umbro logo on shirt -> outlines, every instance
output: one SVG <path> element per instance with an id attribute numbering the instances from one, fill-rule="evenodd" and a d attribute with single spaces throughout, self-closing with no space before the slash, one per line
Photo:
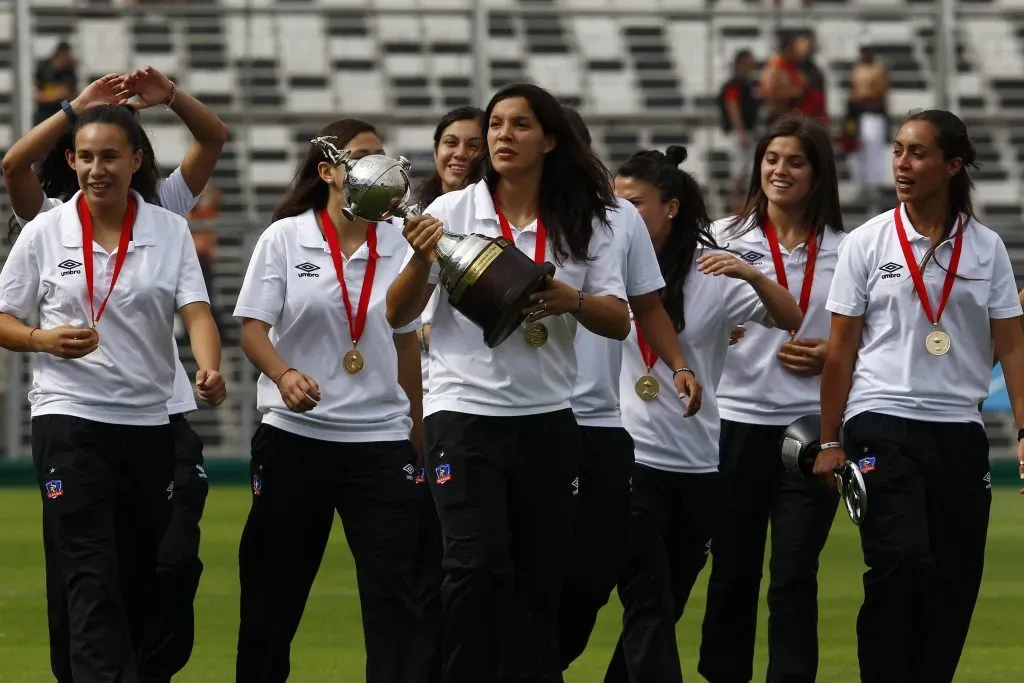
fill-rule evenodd
<path id="1" fill-rule="evenodd" d="M 58 264 L 58 267 L 61 271 L 60 275 L 65 276 L 78 274 L 82 273 L 80 269 L 81 263 L 71 259 L 66 259 Z"/>
<path id="2" fill-rule="evenodd" d="M 752 265 L 755 265 L 763 259 L 764 255 L 758 252 L 752 250 L 744 253 L 740 254 L 740 258 Z"/>
<path id="3" fill-rule="evenodd" d="M 319 277 L 319 274 L 314 271 L 318 271 L 320 267 L 314 264 L 308 262 L 304 262 L 294 267 L 300 271 L 298 277 Z"/>
<path id="4" fill-rule="evenodd" d="M 892 262 L 888 262 L 878 268 L 885 273 L 880 277 L 883 279 L 900 278 L 902 274 L 903 265 Z"/>

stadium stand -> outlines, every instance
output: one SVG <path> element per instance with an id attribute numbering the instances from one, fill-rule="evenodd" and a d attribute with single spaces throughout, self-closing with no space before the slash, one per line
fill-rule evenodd
<path id="1" fill-rule="evenodd" d="M 748 11 L 763 4 L 746 0 L 629 0 L 630 14 L 619 13 L 620 0 L 486 0 L 483 13 L 474 14 L 474 0 L 182 0 L 172 3 L 138 0 L 129 12 L 122 1 L 77 3 L 67 0 L 33 1 L 32 53 L 37 59 L 48 55 L 58 40 L 68 39 L 78 56 L 80 84 L 108 72 L 152 64 L 216 110 L 233 130 L 212 182 L 223 192 L 215 291 L 225 338 L 225 370 L 233 387 L 229 403 L 218 410 L 201 410 L 196 418 L 210 457 L 245 455 L 248 435 L 255 421 L 253 373 L 237 346 L 237 327 L 230 314 L 253 240 L 266 224 L 305 144 L 321 124 L 344 114 L 379 121 L 390 151 L 408 156 L 419 173 L 429 168 L 431 128 L 444 110 L 476 100 L 474 50 L 482 50 L 490 88 L 527 78 L 552 90 L 591 120 L 596 148 L 612 168 L 638 147 L 685 143 L 691 151 L 687 167 L 707 187 L 716 211 L 723 211 L 731 148 L 718 128 L 715 99 L 737 49 L 748 48 L 761 60 L 773 51 L 778 29 L 813 27 L 819 37 L 818 63 L 827 76 L 829 113 L 835 121 L 842 116 L 850 68 L 861 45 L 869 44 L 890 68 L 892 113 L 936 105 L 936 11 L 934 0 L 898 0 L 908 16 L 894 15 L 891 0 L 815 0 L 815 11 L 782 19 Z M 1003 233 L 1019 274 L 1024 275 L 1024 233 L 1020 232 L 1024 128 L 1024 15 L 997 16 L 971 8 L 1017 8 L 1015 0 L 967 0 L 956 24 L 958 111 L 969 119 L 982 168 L 976 175 L 981 219 Z M 14 135 L 14 29 L 12 4 L 0 2 L 0 151 L 6 150 Z M 143 114 L 166 172 L 188 147 L 187 131 L 158 107 Z M 21 358 L 0 363 L 1 400 L 22 405 L 29 370 Z M 862 223 L 870 210 L 856 202 L 845 161 L 841 167 L 841 190 L 848 229 Z M 7 422 L 21 425 L 17 457 L 27 453 L 27 411 L 14 407 Z M 1005 443 L 1005 415 L 988 416 L 995 444 Z M 5 194 L 0 192 L 0 215 L 11 215 Z"/>

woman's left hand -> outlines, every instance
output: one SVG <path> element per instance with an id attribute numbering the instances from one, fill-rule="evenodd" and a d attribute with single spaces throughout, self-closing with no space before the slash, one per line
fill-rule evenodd
<path id="1" fill-rule="evenodd" d="M 143 70 L 137 69 L 126 75 L 124 84 L 129 93 L 136 96 L 130 100 L 126 97 L 121 104 L 131 104 L 138 110 L 149 108 L 167 101 L 174 89 L 174 85 L 164 74 L 150 66 L 146 66 Z"/>
<path id="2" fill-rule="evenodd" d="M 722 275 L 750 282 L 761 275 L 762 273 L 734 255 L 725 251 L 706 254 L 700 257 L 697 262 L 699 271 L 704 274 L 715 275 Z"/>
<path id="3" fill-rule="evenodd" d="M 545 289 L 530 295 L 534 305 L 523 310 L 530 321 L 536 321 L 549 316 L 556 316 L 568 313 L 576 313 L 579 309 L 580 295 L 578 290 L 550 276 L 547 279 L 547 285 Z"/>

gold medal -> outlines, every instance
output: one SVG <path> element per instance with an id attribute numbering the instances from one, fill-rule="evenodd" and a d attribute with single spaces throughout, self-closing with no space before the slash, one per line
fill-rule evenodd
<path id="1" fill-rule="evenodd" d="M 548 332 L 543 323 L 537 322 L 530 322 L 525 327 L 525 338 L 527 343 L 532 346 L 537 347 L 543 346 L 548 341 Z"/>
<path id="2" fill-rule="evenodd" d="M 364 366 L 364 359 L 362 354 L 357 348 L 353 347 L 343 356 L 343 368 L 350 374 L 355 374 L 361 371 Z"/>
<path id="3" fill-rule="evenodd" d="M 635 391 L 640 398 L 647 401 L 654 400 L 659 395 L 660 389 L 660 383 L 655 377 L 649 374 L 645 374 L 638 379 L 635 385 Z"/>
<path id="4" fill-rule="evenodd" d="M 949 351 L 951 344 L 951 340 L 947 334 L 937 329 L 927 335 L 925 342 L 926 348 L 929 353 L 934 356 L 940 356 L 944 355 Z"/>

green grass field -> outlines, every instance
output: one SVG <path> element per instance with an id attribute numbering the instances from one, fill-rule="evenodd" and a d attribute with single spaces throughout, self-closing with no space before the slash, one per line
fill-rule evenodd
<path id="1" fill-rule="evenodd" d="M 42 683 L 50 680 L 44 601 L 39 497 L 31 488 L 0 489 L 0 683 Z M 957 681 L 983 683 L 1018 683 L 1024 679 L 1024 562 L 1019 558 L 1024 547 L 1024 527 L 1021 523 L 1024 500 L 1015 489 L 1000 488 L 996 490 L 984 585 Z M 237 544 L 248 506 L 249 492 L 242 487 L 213 487 L 203 525 L 202 558 L 207 565 L 197 599 L 197 642 L 190 665 L 174 680 L 178 683 L 232 682 L 238 607 L 236 562 Z M 336 530 L 292 649 L 292 681 L 299 683 L 357 683 L 363 681 L 363 654 L 359 610 L 352 564 L 339 525 Z M 846 516 L 838 516 L 821 564 L 821 661 L 819 682 L 852 682 L 857 680 L 854 626 L 861 595 L 862 562 L 854 528 Z M 605 664 L 618 633 L 619 606 L 614 600 L 603 613 L 585 656 L 566 674 L 567 683 L 598 683 L 602 678 Z M 706 569 L 678 629 L 678 644 L 688 680 L 701 680 L 695 670 L 705 595 Z M 754 680 L 765 680 L 765 615 L 762 607 Z"/>

